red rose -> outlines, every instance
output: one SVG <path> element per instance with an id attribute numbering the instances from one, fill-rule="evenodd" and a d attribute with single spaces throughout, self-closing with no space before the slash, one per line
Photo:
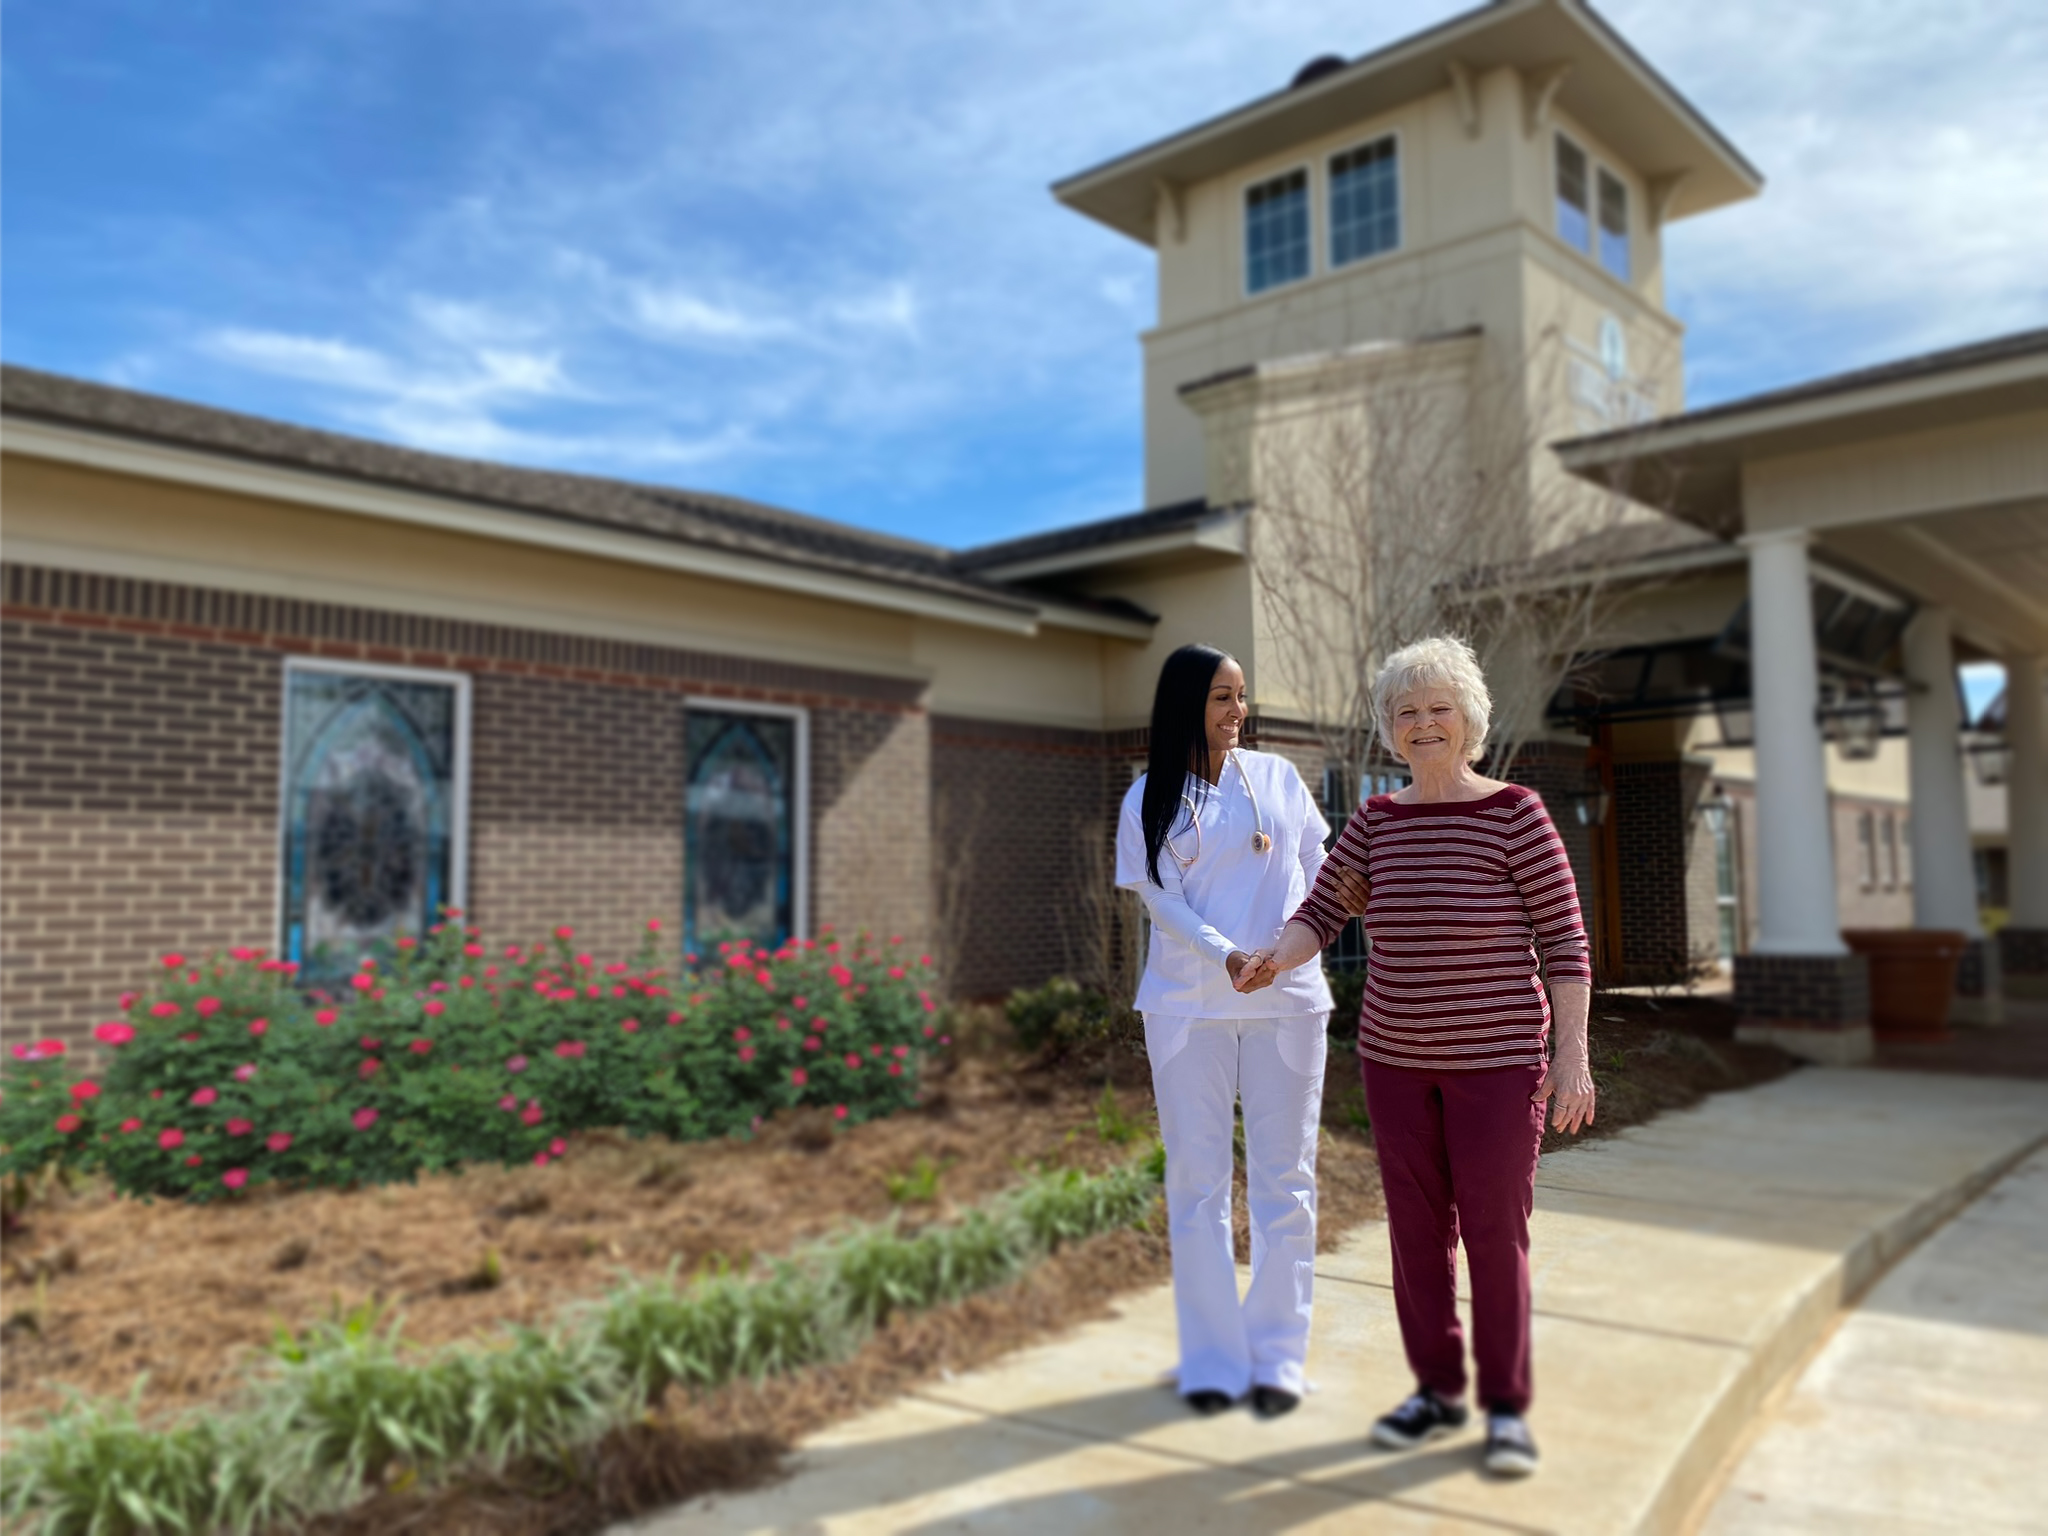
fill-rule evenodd
<path id="1" fill-rule="evenodd" d="M 83 1122 L 78 1115 L 68 1113 L 58 1117 L 55 1122 L 55 1127 L 58 1132 L 65 1134 L 69 1134 L 79 1129 Z"/>
<path id="2" fill-rule="evenodd" d="M 287 1151 L 292 1144 L 293 1138 L 289 1133 L 278 1132 L 270 1135 L 266 1140 L 266 1145 L 269 1150 L 275 1153 Z"/>

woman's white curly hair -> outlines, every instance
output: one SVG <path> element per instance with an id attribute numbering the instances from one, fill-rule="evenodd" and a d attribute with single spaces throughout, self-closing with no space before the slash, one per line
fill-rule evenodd
<path id="1" fill-rule="evenodd" d="M 1453 636 L 1435 636 L 1409 644 L 1389 656 L 1376 676 L 1372 695 L 1381 738 L 1389 753 L 1398 757 L 1392 725 L 1392 709 L 1399 698 L 1418 689 L 1440 687 L 1448 691 L 1459 709 L 1467 732 L 1464 752 L 1468 760 L 1477 761 L 1483 753 L 1491 715 L 1491 696 L 1482 670 L 1470 645 Z"/>

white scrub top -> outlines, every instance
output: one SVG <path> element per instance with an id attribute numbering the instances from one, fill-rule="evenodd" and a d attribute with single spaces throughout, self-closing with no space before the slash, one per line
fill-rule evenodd
<path id="1" fill-rule="evenodd" d="M 1144 897 L 1152 919 L 1147 966 L 1134 1005 L 1139 1012 L 1211 1018 L 1273 1018 L 1328 1012 L 1333 1005 L 1318 957 L 1252 994 L 1237 993 L 1224 964 L 1231 950 L 1251 951 L 1272 945 L 1311 887 L 1323 860 L 1329 827 L 1295 767 L 1283 756 L 1236 749 L 1213 787 L 1189 775 L 1185 797 L 1198 807 L 1199 834 L 1184 805 L 1158 861 L 1159 886 L 1147 876 L 1141 812 L 1145 775 L 1132 784 L 1123 801 L 1118 829 L 1116 882 Z M 1265 853 L 1254 851 L 1252 839 L 1261 819 L 1273 846 Z"/>

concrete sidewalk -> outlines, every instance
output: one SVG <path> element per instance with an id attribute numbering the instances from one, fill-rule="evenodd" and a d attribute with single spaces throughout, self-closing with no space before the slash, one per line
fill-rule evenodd
<path id="1" fill-rule="evenodd" d="M 1773 1386 L 1785 1379 L 1850 1299 L 1910 1247 L 2048 1137 L 2048 1084 L 1889 1072 L 1807 1070 L 1544 1160 L 1533 1237 L 1538 1399 L 1530 1418 L 1546 1455 L 1543 1474 L 1524 1484 L 1491 1483 L 1477 1468 L 1477 1432 L 1404 1455 L 1377 1453 L 1364 1442 L 1369 1423 L 1412 1389 L 1394 1321 L 1385 1228 L 1369 1225 L 1320 1262 L 1311 1376 L 1322 1388 L 1291 1416 L 1268 1424 L 1239 1411 L 1206 1421 L 1189 1417 L 1162 1377 L 1175 1360 L 1170 1294 L 1163 1288 L 1127 1298 L 1115 1316 L 956 1380 L 942 1381 L 806 1443 L 787 1482 L 746 1495 L 702 1500 L 625 1528 L 645 1533 L 983 1531 L 1003 1532 L 1550 1531 L 1574 1535 L 1679 1529 Z"/>
<path id="2" fill-rule="evenodd" d="M 1702 1527 L 1707 1536 L 1787 1536 L 1794 1532 L 1892 1536 L 1961 1530 L 1988 1533 L 2048 1530 L 2048 1151 L 2032 1156 L 1885 1276 L 1845 1319 L 1744 1453 Z"/>

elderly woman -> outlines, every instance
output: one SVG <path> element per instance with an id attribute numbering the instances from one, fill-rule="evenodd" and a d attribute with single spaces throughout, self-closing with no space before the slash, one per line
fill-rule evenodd
<path id="1" fill-rule="evenodd" d="M 1358 1034 L 1363 1080 L 1385 1188 L 1398 1320 L 1418 1390 L 1373 1427 L 1376 1444 L 1403 1449 L 1455 1431 L 1467 1422 L 1464 1342 L 1457 1309 L 1455 1251 L 1462 1236 L 1471 1276 L 1478 1397 L 1488 1412 L 1485 1467 L 1500 1475 L 1535 1471 L 1538 1453 L 1524 1418 L 1531 1396 L 1528 1226 L 1546 1100 L 1558 1129 L 1574 1133 L 1593 1120 L 1595 1094 L 1586 1056 L 1591 969 L 1573 879 L 1560 839 L 1536 793 L 1476 773 L 1489 725 L 1491 698 L 1472 652 L 1461 640 L 1433 637 L 1395 652 L 1376 677 L 1374 696 L 1381 739 L 1412 771 L 1408 788 L 1368 799 L 1351 817 L 1312 889 L 1271 951 L 1259 951 L 1238 975 L 1239 989 L 1252 990 L 1315 956 L 1338 936 L 1349 905 L 1331 877 L 1348 866 L 1371 883 L 1364 917 L 1372 951 Z"/>

